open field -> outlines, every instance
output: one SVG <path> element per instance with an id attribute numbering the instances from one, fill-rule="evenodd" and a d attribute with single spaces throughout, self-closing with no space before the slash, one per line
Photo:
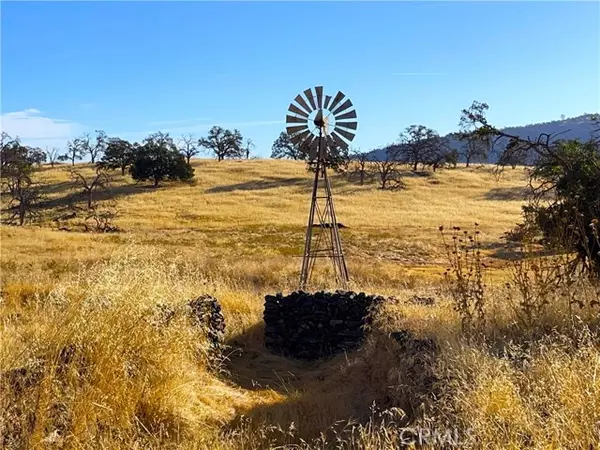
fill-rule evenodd
<path id="1" fill-rule="evenodd" d="M 45 183 L 51 183 L 49 198 L 52 208 L 46 211 L 46 220 L 42 228 L 4 228 L 2 232 L 5 277 L 13 272 L 9 268 L 13 264 L 28 264 L 59 267 L 82 261 L 93 262 L 130 243 L 181 252 L 192 258 L 208 258 L 215 264 L 245 264 L 239 276 L 263 270 L 270 274 L 272 266 L 279 269 L 271 281 L 283 287 L 296 281 L 308 212 L 311 178 L 302 163 L 289 161 L 195 161 L 196 181 L 192 184 L 166 184 L 156 190 L 115 174 L 116 182 L 109 197 L 117 198 L 119 215 L 115 222 L 124 232 L 118 234 L 96 235 L 74 232 L 58 232 L 49 228 L 58 226 L 50 219 L 66 206 L 71 194 L 67 168 L 45 169 L 41 176 Z M 353 278 L 360 287 L 371 280 L 378 283 L 386 276 L 395 285 L 420 274 L 436 276 L 444 262 L 438 229 L 439 225 L 469 227 L 478 221 L 488 255 L 502 255 L 499 236 L 518 222 L 526 174 L 523 169 L 509 170 L 498 182 L 489 168 L 444 171 L 425 178 L 407 173 L 407 189 L 402 192 L 381 191 L 373 184 L 359 186 L 334 176 L 333 187 L 339 219 L 348 227 L 341 232 Z M 84 171 L 91 174 L 93 169 L 82 165 Z"/>
<path id="2" fill-rule="evenodd" d="M 322 362 L 296 362 L 270 354 L 262 343 L 263 295 L 297 288 L 312 177 L 301 162 L 256 160 L 222 162 L 194 160 L 196 180 L 191 184 L 167 183 L 156 189 L 117 175 L 109 197 L 117 200 L 119 233 L 99 234 L 59 230 L 73 225 L 52 220 L 73 199 L 66 167 L 46 168 L 39 174 L 50 187 L 48 205 L 40 225 L 1 228 L 2 302 L 0 306 L 0 373 L 4 374 L 0 434 L 4 446 L 18 448 L 264 448 L 287 444 L 296 448 L 399 448 L 398 427 L 415 426 L 458 433 L 461 448 L 589 448 L 600 443 L 600 353 L 597 340 L 598 310 L 590 301 L 598 296 L 597 287 L 583 283 L 571 287 L 587 303 L 574 313 L 563 292 L 556 292 L 531 322 L 519 315 L 519 299 L 505 290 L 514 253 L 505 250 L 501 235 L 518 223 L 526 184 L 525 169 L 508 170 L 497 180 L 489 167 L 448 169 L 428 176 L 405 175 L 406 191 L 380 191 L 374 183 L 359 186 L 337 176 L 332 180 L 338 219 L 348 227 L 341 230 L 353 290 L 396 296 L 377 314 L 375 332 L 360 350 Z M 442 277 L 447 264 L 438 226 L 472 229 L 477 222 L 486 263 L 486 321 L 477 337 L 465 336 Z M 218 370 L 209 369 L 205 339 L 179 319 L 166 331 L 151 324 L 156 304 L 178 306 L 205 292 L 217 297 L 223 307 L 226 324 L 227 356 Z M 435 339 L 440 351 L 425 354 L 400 346 L 388 334 L 399 329 Z M 318 271 L 314 288 L 331 288 L 324 266 Z M 437 301 L 432 307 L 411 302 L 413 295 L 433 296 Z M 74 355 L 65 360 L 65 348 L 71 348 Z M 82 170 L 92 173 L 91 166 L 79 165 Z"/>

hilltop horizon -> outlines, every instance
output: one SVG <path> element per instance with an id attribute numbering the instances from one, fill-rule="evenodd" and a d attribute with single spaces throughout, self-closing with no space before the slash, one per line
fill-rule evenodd
<path id="1" fill-rule="evenodd" d="M 563 139 L 572 139 L 587 140 L 592 130 L 592 124 L 588 119 L 599 113 L 585 113 L 571 117 L 563 117 L 559 119 L 544 122 L 530 123 L 523 125 L 500 126 L 498 128 L 508 133 L 517 135 L 521 137 L 526 137 L 537 136 L 542 133 L 556 134 L 560 132 Z M 386 147 L 397 142 L 397 135 L 396 140 L 384 145 L 380 145 L 366 151 L 379 159 Z M 452 148 L 457 148 L 461 145 L 451 135 L 458 130 L 457 126 L 457 130 L 441 135 L 450 139 Z M 263 159 L 271 159 L 271 156 L 263 155 L 252 155 L 256 158 Z M 28 142 L 25 138 L 22 142 L 33 147 L 36 147 L 35 143 Z M 81 162 L 85 163 L 88 162 L 89 157 L 84 157 Z M 176 141 L 179 136 L 172 134 L 171 135 Z M 492 158 L 484 162 L 494 162 Z M 15 134 L 11 134 L 12 137 L 19 137 Z M 282 125 L 281 131 L 285 131 Z M 4 126 L 1 130 L 5 131 Z M 148 134 L 153 133 L 150 130 Z M 110 136 L 113 137 L 121 137 L 119 136 Z M 162 131 L 158 129 L 155 131 Z"/>
<path id="2" fill-rule="evenodd" d="M 543 133 L 551 135 L 556 135 L 557 139 L 587 141 L 590 137 L 594 128 L 593 123 L 590 119 L 598 113 L 586 113 L 573 117 L 566 117 L 551 121 L 523 125 L 503 126 L 505 127 L 498 126 L 498 129 L 512 135 L 518 136 L 522 138 L 536 138 Z M 375 159 L 381 159 L 385 158 L 385 149 L 389 146 L 398 143 L 396 142 L 381 146 L 369 152 Z M 452 132 L 442 135 L 442 136 L 448 139 L 451 148 L 460 149 L 463 144 L 456 139 Z M 495 145 L 496 150 L 501 149 L 508 142 L 506 138 L 501 138 Z M 496 162 L 496 152 L 491 152 L 486 160 L 481 162 L 485 162 L 492 163 Z"/>

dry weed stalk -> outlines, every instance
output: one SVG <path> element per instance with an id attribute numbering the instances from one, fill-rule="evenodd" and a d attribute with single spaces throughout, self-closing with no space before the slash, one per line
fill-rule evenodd
<path id="1" fill-rule="evenodd" d="M 471 332 L 485 324 L 485 294 L 484 271 L 487 266 L 483 261 L 481 251 L 480 232 L 475 222 L 475 230 L 473 234 L 465 230 L 461 232 L 460 227 L 452 227 L 451 241 L 447 242 L 443 226 L 439 227 L 450 268 L 445 271 L 444 276 L 449 288 L 454 304 L 455 309 L 459 314 L 463 331 Z"/>

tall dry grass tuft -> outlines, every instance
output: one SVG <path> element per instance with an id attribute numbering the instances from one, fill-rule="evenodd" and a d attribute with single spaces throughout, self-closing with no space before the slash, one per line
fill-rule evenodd
<path id="1" fill-rule="evenodd" d="M 97 440 L 126 444 L 144 436 L 151 441 L 164 438 L 184 439 L 197 434 L 209 424 L 228 419 L 231 414 L 230 395 L 238 395 L 207 371 L 209 345 L 204 331 L 192 325 L 186 312 L 187 302 L 206 289 L 206 281 L 185 265 L 165 262 L 158 253 L 140 254 L 138 250 L 92 266 L 37 298 L 24 298 L 17 315 L 5 317 L 2 329 L 2 348 L 0 356 L 0 371 L 3 375 L 0 421 L 0 433 L 4 446 L 11 448 L 32 447 L 52 441 L 59 441 L 71 448 Z M 167 306 L 178 313 L 167 324 L 159 306 Z"/>
<path id="2" fill-rule="evenodd" d="M 440 377 L 445 380 L 444 394 L 437 403 L 436 421 L 440 426 L 459 427 L 465 435 L 461 448 L 492 448 L 496 449 L 513 448 L 554 448 L 569 449 L 592 448 L 600 443 L 600 431 L 598 424 L 600 417 L 600 381 L 597 375 L 600 368 L 600 354 L 597 344 L 585 337 L 578 345 L 558 335 L 527 346 L 509 346 L 502 355 L 498 355 L 496 350 L 487 346 L 461 346 L 446 350 L 445 365 L 440 366 Z"/>

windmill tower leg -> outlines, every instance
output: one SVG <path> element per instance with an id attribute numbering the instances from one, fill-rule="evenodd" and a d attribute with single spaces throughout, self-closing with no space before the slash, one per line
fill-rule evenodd
<path id="1" fill-rule="evenodd" d="M 313 261 L 314 259 L 311 254 L 311 249 L 313 228 L 315 213 L 317 205 L 317 199 L 320 168 L 320 162 L 318 159 L 317 163 L 313 185 L 310 210 L 306 233 L 305 243 L 302 266 L 300 284 L 300 289 L 306 288 L 312 269 Z"/>
<path id="2" fill-rule="evenodd" d="M 333 262 L 336 279 L 342 286 L 346 290 L 348 286 L 349 277 L 343 251 L 333 199 L 330 181 L 325 167 L 323 167 L 323 172 L 327 199 L 331 226 L 329 229 L 331 233 L 332 253 L 331 257 Z"/>

